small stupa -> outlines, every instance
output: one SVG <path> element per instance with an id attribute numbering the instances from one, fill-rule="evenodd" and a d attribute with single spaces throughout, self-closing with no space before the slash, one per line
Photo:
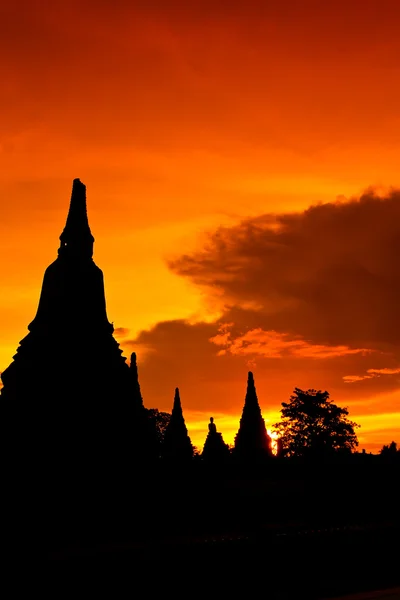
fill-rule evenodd
<path id="1" fill-rule="evenodd" d="M 183 414 L 180 397 L 179 388 L 175 388 L 175 392 L 174 401 L 170 420 L 165 432 L 162 448 L 162 456 L 164 460 L 175 462 L 184 462 L 191 459 L 193 456 L 193 447 L 188 433 Z"/>
<path id="2" fill-rule="evenodd" d="M 224 441 L 221 433 L 217 431 L 214 421 L 214 417 L 210 417 L 210 421 L 208 425 L 208 434 L 205 441 L 202 454 L 202 458 L 207 461 L 217 463 L 225 460 L 229 458 L 230 454 L 229 446 Z"/>

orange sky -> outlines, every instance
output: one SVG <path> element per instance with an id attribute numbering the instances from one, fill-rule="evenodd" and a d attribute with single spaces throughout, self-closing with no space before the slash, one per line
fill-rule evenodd
<path id="1" fill-rule="evenodd" d="M 65 222 L 72 180 L 78 176 L 87 186 L 90 223 L 96 240 L 94 260 L 104 271 L 109 318 L 126 353 L 137 350 L 144 404 L 170 411 L 175 385 L 180 386 L 184 411 L 193 441 L 201 447 L 211 413 L 228 442 L 233 441 L 244 397 L 247 370 L 252 367 L 264 416 L 272 422 L 295 386 L 328 389 L 336 402 L 349 406 L 351 417 L 361 423 L 360 446 L 373 451 L 394 439 L 400 442 L 400 326 L 397 322 L 400 297 L 400 197 L 389 190 L 400 186 L 400 70 L 399 5 L 396 0 L 276 1 L 159 1 L 79 0 L 43 2 L 2 0 L 0 8 L 0 245 L 1 259 L 0 334 L 0 370 L 7 367 L 36 310 L 44 268 L 56 257 L 58 239 Z M 372 186 L 379 190 L 380 201 L 370 191 L 361 202 L 354 201 Z M 341 204 L 307 210 L 310 206 L 337 201 Z"/>

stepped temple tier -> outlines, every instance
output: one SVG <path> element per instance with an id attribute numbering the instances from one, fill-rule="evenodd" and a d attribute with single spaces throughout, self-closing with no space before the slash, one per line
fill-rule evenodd
<path id="1" fill-rule="evenodd" d="M 135 354 L 130 369 L 113 335 L 113 327 L 107 317 L 103 275 L 101 269 L 92 261 L 94 240 L 89 224 L 86 205 L 86 186 L 78 179 L 74 179 L 69 210 L 65 226 L 60 236 L 60 245 L 57 259 L 46 269 L 36 315 L 28 327 L 29 333 L 21 342 L 11 364 L 1 375 L 4 386 L 1 393 L 3 412 L 8 418 L 16 437 L 13 444 L 28 452 L 40 447 L 47 461 L 50 454 L 55 461 L 76 459 L 81 463 L 85 461 L 115 464 L 124 458 L 132 462 L 134 455 L 145 451 L 148 456 L 151 436 L 138 382 Z"/>

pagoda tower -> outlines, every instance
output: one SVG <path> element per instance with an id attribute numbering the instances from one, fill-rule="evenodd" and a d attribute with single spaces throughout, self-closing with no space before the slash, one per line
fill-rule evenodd
<path id="1" fill-rule="evenodd" d="M 252 371 L 248 373 L 247 390 L 242 415 L 238 432 L 236 435 L 234 445 L 234 455 L 239 458 L 248 459 L 256 459 L 271 455 L 271 439 L 267 433 L 264 420 L 262 416 L 261 409 L 258 400 Z"/>
<path id="2" fill-rule="evenodd" d="M 184 462 L 191 459 L 193 456 L 193 448 L 187 429 L 183 415 L 179 391 L 179 388 L 175 388 L 175 393 L 173 407 L 170 421 L 166 429 L 162 447 L 162 457 L 168 461 L 177 462 Z"/>
<path id="3" fill-rule="evenodd" d="M 78 179 L 74 179 L 69 210 L 65 226 L 61 234 L 57 258 L 45 271 L 37 313 L 28 327 L 29 333 L 21 342 L 11 364 L 1 375 L 4 386 L 1 392 L 1 401 L 3 416 L 9 424 L 14 446 L 21 454 L 33 452 L 37 461 L 58 464 L 78 464 L 101 465 L 101 469 L 130 460 L 144 448 L 141 438 L 145 414 L 138 385 L 136 359 L 130 369 L 113 334 L 114 329 L 107 316 L 104 285 L 102 271 L 93 261 L 94 238 L 89 225 L 86 204 L 86 186 Z"/>

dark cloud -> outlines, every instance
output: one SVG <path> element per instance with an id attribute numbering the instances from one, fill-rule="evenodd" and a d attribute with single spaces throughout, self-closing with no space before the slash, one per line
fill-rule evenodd
<path id="1" fill-rule="evenodd" d="M 369 191 L 359 199 L 312 207 L 300 214 L 266 215 L 246 220 L 232 228 L 222 228 L 210 234 L 206 246 L 196 253 L 179 257 L 169 264 L 174 272 L 189 279 L 206 291 L 214 303 L 223 299 L 220 319 L 213 323 L 191 323 L 181 320 L 162 322 L 123 344 L 124 348 L 138 353 L 140 378 L 146 406 L 156 406 L 162 410 L 170 410 L 175 386 L 180 387 L 185 410 L 217 412 L 240 416 L 245 392 L 247 370 L 254 370 L 260 403 L 264 411 L 279 411 L 281 402 L 287 400 L 295 387 L 327 389 L 335 401 L 350 408 L 352 415 L 371 415 L 372 422 L 380 415 L 398 412 L 400 352 L 400 327 L 397 317 L 400 294 L 400 270 L 397 263 L 400 247 L 400 192 L 394 191 L 382 198 Z"/>
<path id="2" fill-rule="evenodd" d="M 229 412 L 243 401 L 238 390 L 245 385 L 247 370 L 246 362 L 240 357 L 234 357 L 229 361 L 222 360 L 218 355 L 219 348 L 208 340 L 219 331 L 217 325 L 204 323 L 190 324 L 182 320 L 159 322 L 154 328 L 140 333 L 136 339 L 124 342 L 123 347 L 128 350 L 137 352 L 141 383 L 145 405 L 149 407 L 156 407 L 162 410 L 171 410 L 175 387 L 179 387 L 183 406 L 195 410 L 225 410 Z"/>
<path id="3" fill-rule="evenodd" d="M 224 298 L 227 319 L 231 320 L 231 312 L 238 314 L 236 307 L 248 316 L 251 308 L 251 321 L 254 327 L 300 336 L 311 343 L 336 346 L 343 345 L 355 348 L 378 348 L 383 345 L 400 343 L 400 321 L 398 317 L 400 298 L 400 269 L 398 263 L 400 252 L 400 191 L 394 190 L 383 198 L 376 196 L 373 191 L 368 191 L 357 200 L 314 206 L 300 214 L 266 215 L 246 220 L 233 228 L 221 228 L 209 236 L 208 246 L 197 253 L 183 256 L 169 263 L 172 270 L 206 289 L 211 295 L 215 290 Z"/>

